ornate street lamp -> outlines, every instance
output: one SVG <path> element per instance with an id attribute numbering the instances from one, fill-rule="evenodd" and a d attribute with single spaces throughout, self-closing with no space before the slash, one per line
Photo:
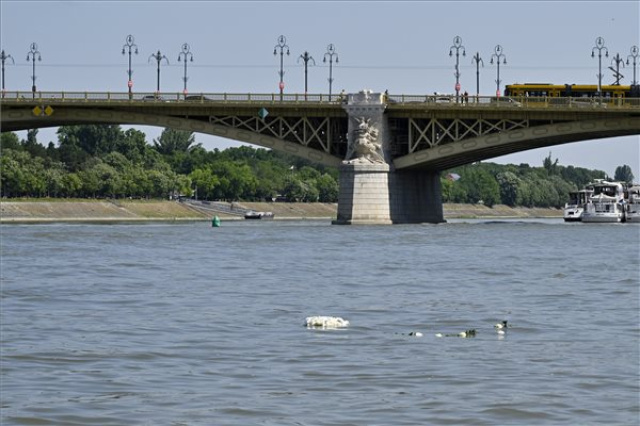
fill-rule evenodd
<path id="1" fill-rule="evenodd" d="M 277 49 L 280 48 L 280 69 L 279 74 L 280 76 L 279 89 L 282 100 L 283 91 L 285 85 L 283 79 L 284 74 L 283 65 L 283 58 L 285 49 L 286 47 L 286 54 L 289 55 L 289 47 L 286 43 L 287 39 L 283 34 L 278 37 L 278 44 L 274 48 L 273 54 L 277 56 Z"/>
<path id="2" fill-rule="evenodd" d="M 131 100 L 132 96 L 132 89 L 133 85 L 132 76 L 133 71 L 132 70 L 132 53 L 138 54 L 138 46 L 134 43 L 135 39 L 131 34 L 126 37 L 126 43 L 127 44 L 123 45 L 122 52 L 123 56 L 128 50 L 128 84 L 127 82 L 129 97 Z"/>
<path id="3" fill-rule="evenodd" d="M 453 40 L 453 44 L 450 48 L 449 57 L 453 56 L 453 50 L 455 49 L 456 60 L 455 71 L 454 76 L 455 74 L 456 80 L 455 88 L 456 94 L 456 102 L 458 102 L 460 89 L 459 76 L 460 78 L 459 65 L 459 51 L 462 50 L 462 55 L 466 57 L 466 52 L 464 46 L 462 46 L 462 40 L 460 36 L 456 36 Z"/>
<path id="4" fill-rule="evenodd" d="M 608 49 L 604 46 L 605 40 L 601 37 L 596 38 L 596 45 L 592 49 L 592 57 L 595 57 L 595 50 L 598 50 L 599 68 L 599 72 L 597 76 L 598 78 L 598 95 L 601 96 L 602 77 L 603 77 L 601 69 L 601 65 L 602 51 L 605 50 L 605 56 L 608 57 Z"/>
<path id="5" fill-rule="evenodd" d="M 157 50 L 159 51 L 155 54 L 150 55 L 148 62 L 153 58 L 157 61 L 157 89 L 156 94 L 160 94 L 160 68 L 161 62 L 163 59 L 165 60 L 167 65 L 169 65 L 169 62 L 166 56 L 161 54 L 160 50 Z"/>
<path id="6" fill-rule="evenodd" d="M 36 82 L 35 68 L 36 58 L 37 56 L 38 61 L 41 61 L 41 56 L 37 45 L 34 41 L 30 46 L 30 50 L 27 54 L 27 61 L 32 61 L 32 94 L 35 99 L 36 86 L 35 82 Z"/>
<path id="7" fill-rule="evenodd" d="M 479 89 L 480 73 L 479 69 L 481 64 L 484 68 L 484 64 L 482 59 L 479 54 L 479 52 L 477 52 L 474 56 L 472 62 L 475 62 L 477 70 L 476 71 L 476 81 L 477 85 L 476 96 L 476 102 L 480 101 L 479 100 Z"/>
<path id="8" fill-rule="evenodd" d="M 4 97 L 5 93 L 5 62 L 7 59 L 11 59 L 12 63 L 15 64 L 15 62 L 11 55 L 8 54 L 7 55 L 3 49 L 0 54 L 0 57 L 2 65 L 2 97 Z"/>
<path id="9" fill-rule="evenodd" d="M 633 85 L 637 85 L 639 83 L 636 79 L 636 72 L 637 60 L 639 56 L 639 51 L 638 46 L 633 45 L 630 50 L 631 54 L 627 56 L 627 65 L 630 65 L 629 58 L 633 59 L 632 65 L 633 63 L 633 80 L 631 84 Z"/>
<path id="10" fill-rule="evenodd" d="M 190 53 L 190 48 L 189 44 L 185 43 L 182 46 L 182 50 L 179 54 L 178 59 L 179 63 L 184 57 L 184 76 L 183 78 L 184 84 L 183 94 L 186 98 L 188 92 L 187 89 L 187 82 L 188 78 L 187 73 L 187 61 L 193 62 L 193 56 L 191 52 Z"/>
<path id="11" fill-rule="evenodd" d="M 314 58 L 306 51 L 305 50 L 304 54 L 301 54 L 298 59 L 298 63 L 299 62 L 301 58 L 304 62 L 305 85 L 305 100 L 307 99 L 308 85 L 308 63 L 311 62 L 314 67 L 316 64 Z"/>
<path id="12" fill-rule="evenodd" d="M 327 47 L 327 51 L 324 55 L 323 63 L 327 63 L 327 58 L 329 58 L 330 69 L 329 76 L 329 99 L 331 102 L 332 88 L 332 84 L 333 80 L 332 73 L 333 59 L 335 55 L 335 63 L 339 63 L 339 58 L 334 44 L 329 44 Z"/>
<path id="13" fill-rule="evenodd" d="M 616 80 L 613 84 L 614 85 L 620 85 L 620 81 L 624 76 L 620 74 L 619 70 L 621 64 L 624 68 L 624 60 L 621 58 L 619 53 L 617 53 L 615 57 L 612 59 L 611 64 L 615 63 L 615 70 L 613 67 L 609 67 L 614 73 Z"/>
<path id="14" fill-rule="evenodd" d="M 500 86 L 501 81 L 500 78 L 500 62 L 502 59 L 502 63 L 506 65 L 506 57 L 503 53 L 503 49 L 501 45 L 496 45 L 494 52 L 492 55 L 490 63 L 493 64 L 495 59 L 497 66 L 497 77 L 496 82 L 497 86 L 496 93 L 496 97 L 501 97 Z"/>

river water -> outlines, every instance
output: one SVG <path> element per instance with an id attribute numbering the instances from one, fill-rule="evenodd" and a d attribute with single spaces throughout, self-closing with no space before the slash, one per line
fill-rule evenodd
<path id="1" fill-rule="evenodd" d="M 637 425 L 640 421 L 640 226 L 629 224 L 602 225 L 568 224 L 555 220 L 454 221 L 439 225 L 375 226 L 333 226 L 325 221 L 223 222 L 219 229 L 205 223 L 2 225 L 1 230 L 1 425 L 515 425 Z M 351 321 L 348 328 L 335 330 L 307 329 L 303 324 L 310 315 L 335 315 Z M 504 336 L 497 333 L 494 324 L 505 319 L 512 325 Z M 477 329 L 475 338 L 446 337 L 468 329 Z"/>

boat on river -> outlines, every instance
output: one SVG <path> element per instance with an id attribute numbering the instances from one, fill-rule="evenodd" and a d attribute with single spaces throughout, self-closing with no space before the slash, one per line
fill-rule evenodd
<path id="1" fill-rule="evenodd" d="M 625 218 L 626 222 L 635 223 L 640 223 L 640 185 L 633 185 L 628 188 L 627 192 L 627 196 L 625 204 Z"/>
<path id="2" fill-rule="evenodd" d="M 246 212 L 244 216 L 245 219 L 256 220 L 266 220 L 273 219 L 275 215 L 271 212 L 259 212 L 251 210 L 251 211 Z"/>
<path id="3" fill-rule="evenodd" d="M 593 189 L 583 189 L 578 191 L 573 191 L 569 193 L 569 201 L 565 205 L 563 211 L 563 218 L 565 222 L 578 222 L 582 220 L 582 216 L 584 212 L 584 208 L 587 203 L 589 198 L 593 193 Z"/>
<path id="4" fill-rule="evenodd" d="M 624 197 L 624 189 L 622 184 L 618 182 L 610 182 L 600 179 L 586 186 L 587 191 L 590 189 L 594 191 L 589 197 L 584 207 L 584 211 L 582 215 L 582 222 L 589 223 L 614 223 L 623 222 L 625 218 Z"/>

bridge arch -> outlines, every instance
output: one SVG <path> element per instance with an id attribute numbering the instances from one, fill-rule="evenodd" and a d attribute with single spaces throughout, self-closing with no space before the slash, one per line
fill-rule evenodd
<path id="1" fill-rule="evenodd" d="M 444 170 L 458 166 L 527 150 L 581 141 L 632 135 L 640 135 L 640 116 L 629 116 L 625 117 L 615 117 L 585 121 L 564 122 L 517 129 L 470 138 L 418 151 L 395 159 L 394 163 L 395 169 L 409 169 L 414 168 L 440 170 Z"/>
<path id="2" fill-rule="evenodd" d="M 67 125 L 98 124 L 119 124 L 152 126 L 168 128 L 206 134 L 259 146 L 297 156 L 328 166 L 337 166 L 341 163 L 342 159 L 324 152 L 292 142 L 267 135 L 242 129 L 210 123 L 200 120 L 171 116 L 105 109 L 92 109 L 68 108 L 56 110 L 55 114 L 49 117 L 35 116 L 30 108 L 7 111 L 3 116 L 3 127 L 8 130 L 15 129 L 19 130 L 35 128 L 56 127 Z"/>

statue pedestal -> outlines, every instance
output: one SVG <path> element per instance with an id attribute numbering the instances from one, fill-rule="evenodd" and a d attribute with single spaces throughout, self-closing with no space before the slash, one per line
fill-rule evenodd
<path id="1" fill-rule="evenodd" d="M 424 171 L 391 171 L 388 164 L 363 164 L 356 161 L 352 164 L 344 163 L 339 166 L 340 177 L 337 219 L 331 223 L 339 225 L 377 225 L 423 223 L 445 223 L 442 206 L 439 173 Z"/>
<path id="2" fill-rule="evenodd" d="M 392 224 L 389 197 L 389 180 L 390 166 L 386 164 L 356 164 L 343 164 L 339 166 L 340 177 L 339 186 L 339 196 L 337 218 L 332 224 L 354 225 Z"/>
<path id="3" fill-rule="evenodd" d="M 389 148 L 390 134 L 388 119 L 384 114 L 386 107 L 383 94 L 363 91 L 357 94 L 349 95 L 347 104 L 343 105 L 349 116 L 348 140 L 349 148 L 345 161 L 339 167 L 339 194 L 337 218 L 333 223 L 344 225 L 354 224 L 371 225 L 383 225 L 405 223 L 439 223 L 444 222 L 439 175 L 438 171 L 408 170 L 392 170 L 392 160 Z"/>

